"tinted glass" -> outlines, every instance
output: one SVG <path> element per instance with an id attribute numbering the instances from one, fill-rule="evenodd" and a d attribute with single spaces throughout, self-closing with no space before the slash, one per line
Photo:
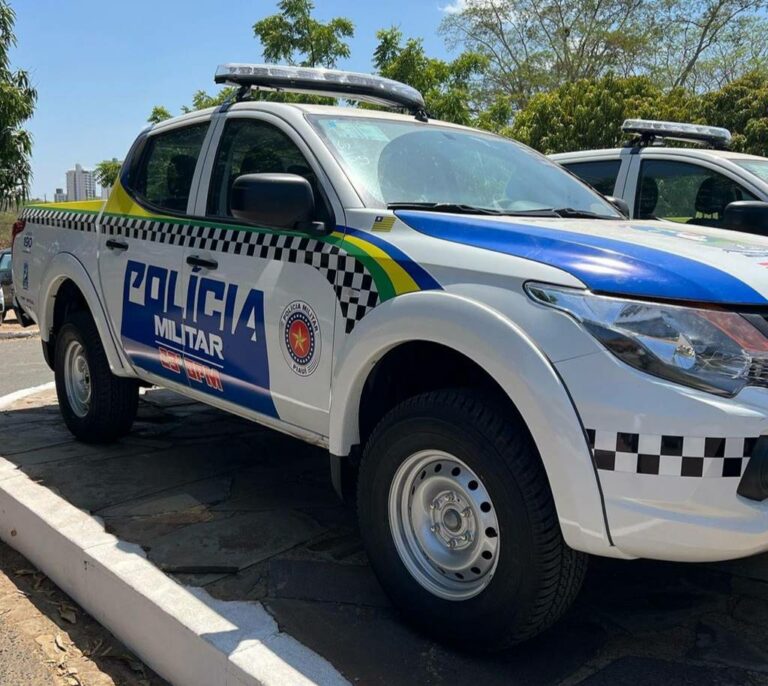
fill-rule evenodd
<path id="1" fill-rule="evenodd" d="M 11 253 L 5 253 L 0 256 L 0 271 L 10 270 L 11 266 L 11 261 L 12 257 Z"/>
<path id="2" fill-rule="evenodd" d="M 475 131 L 409 121 L 353 117 L 314 116 L 310 119 L 368 206 L 380 208 L 392 203 L 452 203 L 503 211 L 520 211 L 565 207 L 620 218 L 615 209 L 590 189 L 547 158 L 508 139 Z"/>
<path id="3" fill-rule="evenodd" d="M 328 216 L 316 176 L 302 153 L 286 134 L 269 123 L 251 119 L 232 119 L 226 123 L 215 161 L 208 199 L 208 215 L 222 217 L 231 217 L 230 200 L 232 186 L 236 178 L 244 174 L 267 173 L 287 173 L 300 175 L 308 180 L 313 188 L 317 209 L 317 220 L 327 222 Z"/>
<path id="4" fill-rule="evenodd" d="M 613 195 L 616 181 L 621 164 L 621 160 L 604 160 L 602 161 L 567 163 L 561 163 L 564 167 L 593 187 L 599 192 L 605 195 Z"/>
<path id="5" fill-rule="evenodd" d="M 139 195 L 141 199 L 159 209 L 179 213 L 186 213 L 195 168 L 208 127 L 206 123 L 176 129 L 151 137 L 147 142 L 138 171 L 132 184 L 132 190 Z"/>
<path id="6" fill-rule="evenodd" d="M 733 159 L 732 161 L 738 165 L 752 173 L 764 182 L 768 182 L 768 159 L 764 160 L 755 160 Z"/>
<path id="7" fill-rule="evenodd" d="M 753 195 L 734 181 L 714 171 L 695 164 L 661 160 L 643 160 L 641 167 L 638 195 L 636 201 L 635 216 L 642 219 L 659 218 L 683 223 L 717 227 L 722 227 L 725 207 L 733 201 L 757 199 Z"/>

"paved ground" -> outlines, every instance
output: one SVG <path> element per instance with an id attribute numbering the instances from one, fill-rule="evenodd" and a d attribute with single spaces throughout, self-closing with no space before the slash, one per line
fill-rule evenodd
<path id="1" fill-rule="evenodd" d="M 16 323 L 14 313 L 9 313 L 7 319 L 0 327 L 0 396 L 19 390 L 40 385 L 53 380 L 53 374 L 43 359 L 39 334 L 36 327 L 23 328 Z"/>
<path id="2" fill-rule="evenodd" d="M 548 634 L 505 654 L 478 657 L 448 650 L 411 631 L 400 621 L 367 565 L 352 513 L 338 503 L 327 480 L 327 457 L 322 451 L 163 391 L 154 390 L 145 394 L 137 425 L 129 438 L 106 450 L 74 443 L 59 420 L 51 392 L 0 415 L 0 454 L 79 507 L 103 517 L 108 529 L 125 540 L 141 544 L 152 561 L 185 584 L 205 586 L 218 599 L 261 600 L 283 629 L 331 661 L 350 681 L 367 684 L 486 684 L 606 686 L 768 684 L 768 556 L 717 566 L 594 560 L 584 590 L 572 612 Z"/>

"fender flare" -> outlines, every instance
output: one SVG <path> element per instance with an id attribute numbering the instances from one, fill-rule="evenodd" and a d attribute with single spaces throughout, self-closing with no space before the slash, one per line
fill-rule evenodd
<path id="1" fill-rule="evenodd" d="M 348 455 L 353 445 L 359 443 L 359 410 L 364 385 L 375 364 L 389 351 L 401 344 L 417 340 L 438 343 L 459 352 L 480 365 L 499 384 L 523 417 L 539 450 L 552 490 L 565 542 L 575 549 L 616 557 L 617 551 L 612 546 L 603 507 L 602 495 L 583 426 L 563 381 L 549 360 L 521 328 L 494 309 L 467 297 L 442 291 L 424 291 L 400 296 L 379 306 L 358 323 L 339 351 L 336 361 L 330 412 L 329 448 L 332 455 Z"/>
<path id="2" fill-rule="evenodd" d="M 91 312 L 101 339 L 112 373 L 118 376 L 136 376 L 124 358 L 112 335 L 108 322 L 108 317 L 93 280 L 81 262 L 72 253 L 62 252 L 56 255 L 47 266 L 45 275 L 39 290 L 38 324 L 42 341 L 48 343 L 53 324 L 56 294 L 61 286 L 67 280 L 72 281 L 82 293 Z"/>

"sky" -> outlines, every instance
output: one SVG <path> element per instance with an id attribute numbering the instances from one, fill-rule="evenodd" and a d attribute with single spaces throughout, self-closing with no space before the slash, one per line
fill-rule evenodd
<path id="1" fill-rule="evenodd" d="M 217 65 L 226 62 L 262 62 L 261 47 L 252 30 L 253 23 L 275 12 L 277 0 L 130 0 L 118 3 L 111 0 L 10 0 L 17 16 L 15 31 L 19 43 L 11 53 L 12 67 L 26 69 L 39 93 L 36 114 L 26 125 L 34 137 L 32 197 L 52 200 L 55 188 L 65 186 L 65 172 L 78 163 L 89 169 L 101 160 L 124 157 L 136 135 L 142 130 L 154 105 L 163 105 L 176 115 L 198 89 L 217 91 L 212 79 Z M 406 37 L 422 37 L 428 54 L 437 57 L 449 56 L 437 29 L 444 15 L 461 7 L 464 0 L 315 0 L 315 16 L 323 21 L 338 15 L 351 19 L 357 29 L 350 43 L 352 56 L 338 67 L 370 73 L 377 29 L 398 25 Z"/>

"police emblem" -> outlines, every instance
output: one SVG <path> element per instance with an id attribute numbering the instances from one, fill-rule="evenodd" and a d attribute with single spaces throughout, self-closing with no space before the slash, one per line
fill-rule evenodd
<path id="1" fill-rule="evenodd" d="M 319 363 L 321 348 L 321 337 L 319 324 L 316 314 L 309 304 L 302 301 L 294 301 L 287 306 L 281 315 L 281 329 L 283 340 L 282 350 L 285 360 L 294 373 L 300 376 L 309 376 L 315 371 Z"/>

